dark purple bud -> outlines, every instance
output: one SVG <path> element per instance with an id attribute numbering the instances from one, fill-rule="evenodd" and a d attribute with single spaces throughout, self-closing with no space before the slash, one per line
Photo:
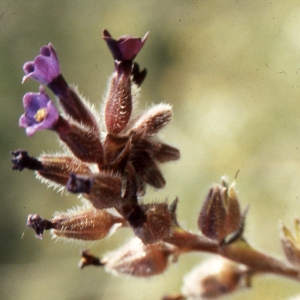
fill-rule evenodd
<path id="1" fill-rule="evenodd" d="M 44 87 L 40 86 L 40 93 L 27 93 L 23 98 L 23 104 L 25 112 L 19 119 L 19 126 L 25 128 L 26 128 L 26 135 L 31 136 L 38 130 L 49 129 L 53 129 L 57 122 L 59 118 L 59 114 L 56 108 L 46 93 Z"/>
<path id="2" fill-rule="evenodd" d="M 145 69 L 144 68 L 141 72 L 139 66 L 137 63 L 135 63 L 133 64 L 132 73 L 132 81 L 139 87 L 145 79 L 145 78 L 147 74 L 147 70 Z"/>
<path id="3" fill-rule="evenodd" d="M 115 60 L 119 61 L 123 61 L 127 60 L 132 61 L 136 56 L 142 48 L 148 36 L 148 33 L 145 34 L 143 38 L 138 38 L 131 36 L 128 35 L 120 37 L 118 40 L 113 39 L 108 31 L 106 30 L 107 29 L 103 30 L 103 38 L 106 42 Z"/>
<path id="4" fill-rule="evenodd" d="M 40 161 L 33 157 L 29 156 L 27 151 L 23 150 L 19 150 L 15 151 L 12 151 L 10 152 L 13 157 L 11 160 L 13 164 L 12 167 L 13 170 L 17 170 L 21 171 L 25 168 L 32 170 L 39 170 L 43 169 L 43 165 Z"/>
<path id="5" fill-rule="evenodd" d="M 66 187 L 69 192 L 76 193 L 87 193 L 87 195 L 90 191 L 93 183 L 93 179 L 87 176 L 78 176 L 74 173 L 71 173 L 68 181 L 66 185 Z"/>
<path id="6" fill-rule="evenodd" d="M 60 74 L 60 67 L 57 55 L 51 43 L 49 43 L 48 46 L 43 46 L 40 50 L 40 54 L 33 61 L 25 63 L 23 67 L 23 70 L 25 74 L 23 78 L 22 83 L 24 83 L 29 77 L 43 84 L 47 84 L 49 83 Z"/>
<path id="7" fill-rule="evenodd" d="M 28 217 L 26 225 L 29 227 L 33 228 L 36 233 L 36 237 L 40 239 L 42 239 L 44 230 L 48 230 L 53 228 L 53 224 L 49 221 L 43 218 L 36 214 L 32 214 L 28 216 Z"/>

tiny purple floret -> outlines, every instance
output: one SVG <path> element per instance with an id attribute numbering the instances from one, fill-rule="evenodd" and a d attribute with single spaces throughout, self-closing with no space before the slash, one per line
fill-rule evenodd
<path id="1" fill-rule="evenodd" d="M 128 35 L 120 37 L 118 40 L 113 39 L 108 31 L 106 30 L 107 29 L 103 30 L 103 38 L 106 42 L 115 60 L 120 61 L 133 61 L 137 54 L 139 53 L 143 46 L 147 38 L 149 33 L 147 32 L 144 36 L 143 38 L 138 38 L 131 36 Z"/>
<path id="2" fill-rule="evenodd" d="M 44 87 L 40 86 L 40 93 L 28 93 L 24 95 L 23 100 L 23 105 L 25 112 L 19 119 L 19 126 L 25 128 L 26 128 L 26 135 L 31 136 L 38 130 L 49 129 L 53 129 L 59 118 L 59 114 L 56 108 L 49 97 L 46 93 Z"/>
<path id="3" fill-rule="evenodd" d="M 53 47 L 51 43 L 49 43 L 48 46 L 43 46 L 40 50 L 40 55 L 36 56 L 36 58 L 32 61 L 28 62 L 23 65 L 23 70 L 25 74 L 23 78 L 22 83 L 23 83 L 29 78 L 31 78 L 42 84 L 47 85 L 61 73 L 60 68 L 59 61 L 56 52 Z"/>

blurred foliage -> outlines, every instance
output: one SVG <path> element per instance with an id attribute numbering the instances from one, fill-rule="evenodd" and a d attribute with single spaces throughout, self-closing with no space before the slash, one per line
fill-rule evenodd
<path id="1" fill-rule="evenodd" d="M 43 241 L 35 240 L 33 231 L 24 228 L 28 213 L 38 213 L 47 219 L 56 211 L 62 211 L 80 203 L 76 197 L 53 192 L 34 179 L 34 174 L 27 171 L 20 173 L 11 171 L 9 151 L 21 148 L 36 156 L 42 152 L 60 151 L 53 132 L 39 133 L 29 139 L 18 125 L 18 119 L 22 112 L 22 97 L 28 91 L 38 91 L 38 84 L 30 80 L 21 86 L 22 64 L 34 58 L 42 45 L 52 42 L 58 53 L 64 75 L 68 82 L 78 85 L 80 91 L 100 109 L 108 78 L 113 70 L 113 62 L 105 44 L 101 39 L 103 28 L 107 28 L 115 38 L 125 34 L 140 36 L 150 30 L 149 39 L 137 59 L 141 67 L 148 68 L 148 76 L 142 90 L 140 108 L 163 101 L 172 104 L 174 109 L 174 121 L 163 131 L 165 141 L 179 148 L 182 154 L 181 161 L 163 167 L 168 186 L 160 192 L 149 189 L 145 201 L 179 197 L 178 217 L 184 227 L 196 231 L 196 219 L 202 203 L 210 185 L 226 173 L 232 179 L 239 168 L 237 187 L 243 208 L 250 203 L 250 209 L 246 224 L 246 237 L 253 246 L 283 258 L 278 235 L 278 219 L 290 226 L 295 215 L 300 215 L 300 102 L 300 2 L 295 0 L 279 1 L 216 1 L 157 0 L 149 1 L 70 1 L 35 1 L 0 0 L 0 84 L 1 98 L 0 121 L 0 150 L 2 206 L 0 212 L 1 237 L 0 276 L 0 299 L 7 299 L 157 299 L 165 293 L 175 293 L 180 290 L 183 275 L 208 255 L 204 254 L 185 255 L 164 275 L 148 280 L 114 277 L 97 268 L 77 269 L 80 247 L 52 241 L 46 233 Z M 261 276 L 256 278 L 253 289 L 229 297 L 228 299 L 286 299 L 300 292 L 300 285 L 278 277 Z M 127 230 L 121 230 L 111 238 L 100 242 L 92 248 L 93 253 L 100 255 L 121 245 L 132 234 Z"/>

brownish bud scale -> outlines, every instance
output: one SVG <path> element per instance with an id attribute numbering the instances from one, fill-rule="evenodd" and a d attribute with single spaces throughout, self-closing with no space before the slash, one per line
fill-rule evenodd
<path id="1" fill-rule="evenodd" d="M 135 235 L 141 239 L 144 244 L 148 244 L 155 243 L 162 240 L 170 235 L 172 225 L 173 221 L 172 218 L 176 213 L 170 210 L 167 203 L 152 203 L 148 204 L 140 205 L 146 216 L 146 222 L 139 226 L 133 228 Z"/>
<path id="2" fill-rule="evenodd" d="M 184 279 L 184 283 L 182 289 L 182 294 L 189 299 L 213 299 L 233 292 L 241 287 L 249 286 L 249 276 L 246 267 L 221 257 L 215 257 L 206 261 L 202 264 L 198 266 L 187 275 Z"/>
<path id="3" fill-rule="evenodd" d="M 96 257 L 91 254 L 90 254 L 89 250 L 85 250 L 81 251 L 81 259 L 78 265 L 78 267 L 82 269 L 86 266 L 92 265 L 97 266 L 103 266 L 103 265 L 98 257 Z"/>
<path id="4" fill-rule="evenodd" d="M 242 230 L 241 225 L 243 221 L 238 200 L 234 188 L 234 183 L 229 186 L 224 180 L 222 185 L 216 185 L 211 188 L 204 203 L 199 216 L 198 221 L 198 226 L 199 228 L 205 236 L 211 239 L 216 240 L 220 243 L 223 242 L 226 237 Z"/>
<path id="5" fill-rule="evenodd" d="M 66 156 L 44 155 L 39 158 L 42 165 L 42 169 L 38 170 L 37 173 L 43 178 L 54 182 L 61 185 L 65 186 L 69 178 L 71 172 L 74 172 L 78 174 L 90 174 L 91 170 L 87 164 L 79 160 L 74 157 Z"/>
<path id="6" fill-rule="evenodd" d="M 87 208 L 83 207 L 75 210 L 71 210 L 66 213 L 57 213 L 51 221 L 52 225 L 52 233 L 55 237 L 71 239 L 90 241 L 99 240 L 105 237 L 109 234 L 114 232 L 115 230 L 123 225 L 125 221 L 120 215 L 111 211 L 105 210 L 99 210 L 92 208 Z"/>
<path id="7" fill-rule="evenodd" d="M 127 274 L 132 276 L 143 277 L 147 277 L 160 274 L 164 272 L 167 267 L 168 263 L 168 257 L 176 251 L 176 247 L 165 243 L 160 242 L 148 245 L 144 245 L 141 240 L 135 237 L 128 243 L 118 250 L 110 253 L 100 261 L 105 265 L 106 270 L 115 274 Z"/>
<path id="8" fill-rule="evenodd" d="M 281 241 L 284 252 L 289 262 L 294 266 L 298 268 L 300 268 L 300 221 L 297 217 L 294 222 L 295 230 L 295 234 L 294 236 L 291 232 L 285 225 L 281 224 L 280 228 L 281 234 Z"/>

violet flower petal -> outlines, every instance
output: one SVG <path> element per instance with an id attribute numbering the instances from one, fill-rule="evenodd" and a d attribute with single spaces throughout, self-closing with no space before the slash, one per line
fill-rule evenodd
<path id="1" fill-rule="evenodd" d="M 138 38 L 131 36 L 128 35 L 120 37 L 118 40 L 113 39 L 110 34 L 107 30 L 103 30 L 103 38 L 106 42 L 115 60 L 121 61 L 130 60 L 128 61 L 133 61 L 137 54 L 139 53 L 143 46 L 148 36 L 149 32 L 146 33 L 143 38 Z"/>
<path id="2" fill-rule="evenodd" d="M 24 83 L 28 78 L 32 78 L 42 84 L 48 84 L 54 79 L 61 73 L 59 61 L 56 52 L 53 47 L 51 43 L 49 43 L 48 46 L 43 46 L 40 50 L 40 54 L 32 61 L 28 62 L 23 65 L 23 70 L 25 74 L 23 78 L 22 83 Z"/>
<path id="3" fill-rule="evenodd" d="M 40 93 L 28 93 L 24 95 L 23 100 L 23 104 L 25 112 L 19 119 L 19 126 L 25 128 L 26 128 L 26 133 L 28 136 L 32 136 L 36 130 L 51 129 L 53 128 L 59 118 L 59 114 L 56 108 L 45 91 L 44 87 L 40 86 Z"/>

